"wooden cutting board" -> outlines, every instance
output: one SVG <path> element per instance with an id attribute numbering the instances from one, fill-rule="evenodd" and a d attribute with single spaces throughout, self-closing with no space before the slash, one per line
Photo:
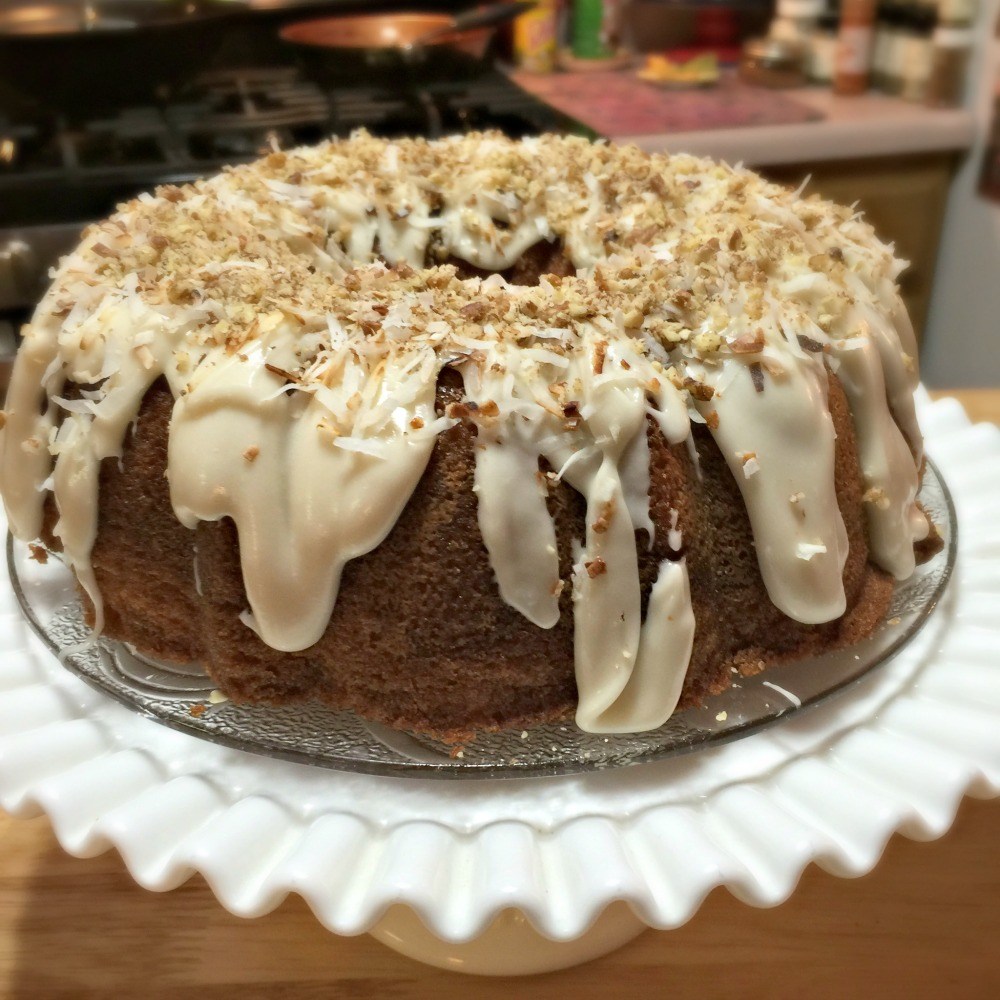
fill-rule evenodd
<path id="1" fill-rule="evenodd" d="M 954 828 L 940 841 L 922 845 L 896 836 L 873 874 L 857 880 L 841 880 L 810 866 L 789 901 L 769 911 L 750 908 L 721 889 L 712 893 L 689 924 L 673 932 L 647 932 L 621 950 L 582 967 L 525 979 L 476 979 L 423 966 L 394 953 L 366 935 L 339 939 L 322 928 L 299 897 L 290 898 L 275 913 L 246 921 L 224 912 L 200 877 L 169 893 L 155 894 L 135 885 L 114 852 L 84 861 L 62 853 L 45 820 L 0 819 L 0 996 L 17 1000 L 299 1000 L 610 1000 L 841 1000 L 847 998 L 890 1000 L 989 1000 L 1000 995 L 1000 867 L 995 849 L 1000 829 L 1000 803 L 965 802 Z"/>

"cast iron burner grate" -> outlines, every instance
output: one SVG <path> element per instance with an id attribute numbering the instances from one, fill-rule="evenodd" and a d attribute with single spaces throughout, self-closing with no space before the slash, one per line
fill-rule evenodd
<path id="1" fill-rule="evenodd" d="M 16 247 L 16 265 L 0 259 L 0 316 L 27 314 L 45 285 L 48 268 L 76 243 L 85 223 L 108 215 L 118 203 L 163 183 L 182 183 L 216 172 L 225 165 L 249 161 L 267 150 L 313 144 L 331 135 L 345 136 L 362 126 L 378 136 L 394 138 L 409 135 L 433 136 L 496 128 L 516 138 L 545 131 L 591 133 L 523 90 L 498 70 L 456 83 L 440 82 L 398 91 L 357 85 L 326 90 L 291 66 L 264 66 L 205 72 L 157 104 L 118 107 L 82 122 L 37 110 L 16 112 L 11 102 L 0 108 L 0 251 Z"/>
<path id="2" fill-rule="evenodd" d="M 189 155 L 198 161 L 235 162 L 254 158 L 262 148 L 291 146 L 316 142 L 329 133 L 330 105 L 327 97 L 316 84 L 298 78 L 294 67 L 233 71 L 216 71 L 200 75 L 193 86 L 195 98 L 189 101 L 182 92 L 180 100 L 166 107 L 165 118 L 175 132 L 186 139 Z"/>

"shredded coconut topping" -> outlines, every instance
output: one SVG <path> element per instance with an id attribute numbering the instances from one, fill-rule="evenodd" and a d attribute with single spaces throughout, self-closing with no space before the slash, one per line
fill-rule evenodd
<path id="1" fill-rule="evenodd" d="M 777 607 L 803 622 L 828 621 L 842 613 L 846 537 L 833 490 L 833 427 L 826 405 L 827 371 L 837 371 L 856 418 L 875 559 L 898 577 L 913 570 L 912 544 L 927 528 L 914 504 L 921 450 L 912 403 L 915 346 L 895 284 L 901 265 L 853 211 L 797 195 L 738 168 L 552 135 L 514 142 L 492 132 L 431 141 L 376 139 L 362 132 L 346 140 L 273 154 L 205 181 L 141 196 L 86 232 L 78 250 L 64 260 L 27 333 L 16 367 L 2 445 L 4 500 L 16 535 L 37 538 L 45 492 L 53 491 L 61 515 L 55 531 L 78 578 L 101 609 L 89 557 L 96 531 L 98 463 L 117 455 L 148 386 L 163 376 L 175 396 L 168 469 L 175 512 L 184 524 L 232 516 L 239 530 L 251 627 L 278 649 L 302 649 L 319 639 L 333 607 L 342 565 L 381 542 L 405 504 L 441 431 L 464 419 L 478 428 L 476 484 L 483 534 L 503 598 L 542 628 L 555 624 L 562 587 L 539 456 L 588 500 L 587 532 L 574 577 L 580 724 L 597 732 L 660 725 L 676 703 L 693 633 L 683 560 L 664 563 L 641 623 L 634 532 L 649 521 L 647 418 L 673 445 L 689 440 L 691 422 L 706 425 L 734 470 L 750 514 L 765 582 Z M 576 273 L 543 275 L 536 286 L 515 285 L 502 276 L 530 249 L 545 242 L 560 248 Z M 460 371 L 468 398 L 441 414 L 435 407 L 435 382 L 444 365 Z M 277 510 L 287 519 L 279 559 L 254 528 Z"/>

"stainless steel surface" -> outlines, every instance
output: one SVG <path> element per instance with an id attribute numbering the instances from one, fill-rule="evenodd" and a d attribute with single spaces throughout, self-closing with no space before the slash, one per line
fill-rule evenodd
<path id="1" fill-rule="evenodd" d="M 240 3 L 217 0 L 101 0 L 93 3 L 73 2 L 0 4 L 0 36 L 18 37 L 67 36 L 97 36 L 108 33 L 128 32 L 146 28 L 157 28 L 231 13 L 240 9 Z"/>
<path id="2" fill-rule="evenodd" d="M 0 5 L 0 80 L 5 90 L 21 100 L 40 104 L 50 112 L 81 119 L 99 109 L 103 111 L 130 102 L 153 100 L 160 88 L 167 88 L 203 69 L 218 50 L 236 9 L 213 0 L 102 0 L 92 5 L 92 16 L 87 17 L 83 3 L 61 3 Z"/>

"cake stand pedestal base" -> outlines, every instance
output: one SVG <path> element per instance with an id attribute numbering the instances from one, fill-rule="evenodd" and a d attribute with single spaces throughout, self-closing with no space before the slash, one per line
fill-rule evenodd
<path id="1" fill-rule="evenodd" d="M 649 928 L 624 902 L 614 902 L 604 910 L 587 932 L 578 938 L 568 941 L 555 941 L 540 935 L 521 911 L 504 910 L 479 937 L 464 943 L 453 943 L 442 940 L 433 934 L 409 907 L 392 906 L 370 932 L 373 937 L 393 950 L 423 963 L 452 971 L 481 975 L 507 976 L 539 974 L 578 965 L 617 950 Z"/>

